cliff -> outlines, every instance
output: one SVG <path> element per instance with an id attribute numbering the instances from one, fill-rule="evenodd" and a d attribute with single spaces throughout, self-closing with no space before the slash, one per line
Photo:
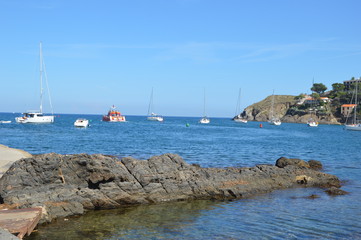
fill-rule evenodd
<path id="1" fill-rule="evenodd" d="M 254 167 L 236 168 L 204 168 L 186 163 L 180 156 L 173 154 L 167 154 L 152 157 L 147 160 L 139 160 L 129 157 L 118 159 L 113 156 L 80 154 L 72 155 L 62 155 L 51 153 L 22 159 L 15 162 L 0 180 L 0 202 L 8 208 L 16 208 L 39 207 L 43 209 L 42 222 L 48 222 L 55 218 L 81 214 L 87 210 L 117 208 L 132 204 L 145 204 L 169 201 L 174 201 L 198 199 L 234 199 L 248 197 L 281 189 L 296 187 L 340 187 L 340 180 L 335 176 L 314 170 L 320 167 L 318 163 L 296 159 L 280 158 L 275 165 L 258 165 Z"/>
<path id="2" fill-rule="evenodd" d="M 307 111 L 298 109 L 299 103 L 295 100 L 295 96 L 289 95 L 274 95 L 274 107 L 273 111 L 274 117 L 279 118 L 282 122 L 299 123 L 306 123 L 310 117 L 322 124 L 339 124 L 337 120 L 334 116 L 330 111 L 326 112 L 318 112 L 312 115 Z M 261 101 L 251 105 L 244 109 L 243 113 L 240 114 L 245 118 L 250 121 L 269 121 L 271 111 L 272 101 L 272 96 L 268 96 L 268 97 Z"/>

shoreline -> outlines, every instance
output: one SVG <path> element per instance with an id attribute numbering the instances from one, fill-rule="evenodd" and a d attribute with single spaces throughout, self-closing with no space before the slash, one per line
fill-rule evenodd
<path id="1" fill-rule="evenodd" d="M 257 165 L 253 167 L 203 168 L 195 164 L 188 164 L 177 154 L 166 154 L 151 157 L 147 160 L 140 160 L 129 157 L 119 159 L 115 157 L 98 154 L 81 154 L 63 155 L 52 153 L 38 155 L 16 161 L 0 180 L 0 192 L 3 206 L 10 208 L 33 208 L 37 207 L 42 209 L 42 216 L 40 223 L 49 222 L 57 218 L 83 214 L 88 210 L 120 208 L 124 206 L 165 202 L 203 199 L 216 200 L 226 200 L 246 198 L 282 189 L 310 187 L 327 188 L 333 187 L 337 189 L 341 187 L 340 181 L 336 176 L 324 173 L 319 171 L 320 164 L 312 160 L 308 162 L 298 159 L 279 158 L 275 165 Z"/>

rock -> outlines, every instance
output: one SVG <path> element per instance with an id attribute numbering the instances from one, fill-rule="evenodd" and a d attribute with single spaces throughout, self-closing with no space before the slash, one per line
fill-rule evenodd
<path id="1" fill-rule="evenodd" d="M 56 218 L 82 214 L 87 210 L 117 208 L 132 204 L 145 204 L 162 202 L 201 199 L 214 199 L 229 200 L 253 196 L 258 194 L 270 192 L 274 190 L 301 186 L 306 187 L 340 187 L 340 180 L 335 176 L 313 170 L 305 167 L 306 162 L 299 159 L 291 159 L 281 158 L 277 161 L 279 166 L 265 165 L 259 165 L 247 168 L 203 168 L 198 165 L 191 165 L 185 162 L 179 155 L 167 154 L 152 157 L 147 160 L 139 160 L 129 157 L 120 160 L 115 157 L 97 154 L 93 155 L 84 154 L 62 155 L 51 153 L 22 159 L 15 162 L 0 180 L 0 201 L 8 206 L 13 206 L 18 208 L 39 207 L 43 209 L 42 222 L 49 222 Z"/>
<path id="2" fill-rule="evenodd" d="M 304 160 L 298 159 L 293 159 L 282 157 L 276 161 L 276 166 L 282 168 L 283 168 L 289 165 L 294 165 L 296 166 L 310 168 L 310 167 L 309 163 L 305 162 Z"/>
<path id="3" fill-rule="evenodd" d="M 311 169 L 317 170 L 321 170 L 323 167 L 321 162 L 316 160 L 309 160 L 308 163 Z"/>
<path id="4" fill-rule="evenodd" d="M 326 193 L 332 196 L 341 195 L 345 195 L 349 193 L 336 187 L 333 186 L 328 189 L 324 191 L 326 192 Z"/>
<path id="5" fill-rule="evenodd" d="M 19 240 L 19 238 L 18 238 L 14 235 L 12 234 L 8 231 L 4 229 L 0 228 L 0 240 Z"/>
<path id="6" fill-rule="evenodd" d="M 305 198 L 310 199 L 315 199 L 320 198 L 320 196 L 315 194 L 311 194 L 311 195 Z"/>

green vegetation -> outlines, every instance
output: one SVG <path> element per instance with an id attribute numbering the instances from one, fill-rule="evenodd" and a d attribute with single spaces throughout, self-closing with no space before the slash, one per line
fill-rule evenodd
<path id="1" fill-rule="evenodd" d="M 320 83 L 314 83 L 310 89 L 314 92 L 310 96 L 314 99 L 306 101 L 306 94 L 301 94 L 293 98 L 299 103 L 289 108 L 289 114 L 304 113 L 312 111 L 316 111 L 320 115 L 331 113 L 338 118 L 342 118 L 341 113 L 341 105 L 350 103 L 354 96 L 354 91 L 356 87 L 355 83 L 350 86 L 348 91 L 343 83 L 332 83 L 332 90 L 326 92 L 327 88 L 324 84 Z M 360 100 L 361 98 L 361 83 L 358 83 L 358 94 Z M 326 97 L 330 99 L 330 101 L 326 101 L 321 98 Z M 350 79 L 355 81 L 355 76 Z M 360 112 L 361 115 L 361 109 Z"/>
<path id="2" fill-rule="evenodd" d="M 314 83 L 312 87 L 311 86 L 311 91 L 315 92 L 319 94 L 324 93 L 327 89 L 327 88 L 324 84 L 320 83 Z"/>

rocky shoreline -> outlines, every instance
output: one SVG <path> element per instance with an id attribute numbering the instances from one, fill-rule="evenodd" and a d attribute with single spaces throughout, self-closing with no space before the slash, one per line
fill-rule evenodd
<path id="1" fill-rule="evenodd" d="M 129 157 L 119 159 L 115 157 L 97 154 L 93 155 L 84 154 L 66 155 L 51 153 L 24 158 L 14 162 L 0 180 L 0 201 L 3 207 L 12 208 L 28 208 L 38 207 L 42 208 L 42 217 L 41 222 L 49 222 L 57 218 L 83 214 L 86 210 L 120 208 L 127 205 L 144 204 L 174 201 L 205 199 L 221 199 L 219 200 L 246 198 L 280 189 L 299 187 L 315 187 L 335 189 L 340 192 L 340 180 L 335 176 L 318 171 L 323 166 L 317 161 L 311 161 L 307 162 L 297 159 L 279 158 L 275 165 L 258 165 L 254 167 L 236 168 L 204 168 L 186 163 L 178 154 L 167 154 L 152 157 L 147 160 L 139 160 Z"/>

